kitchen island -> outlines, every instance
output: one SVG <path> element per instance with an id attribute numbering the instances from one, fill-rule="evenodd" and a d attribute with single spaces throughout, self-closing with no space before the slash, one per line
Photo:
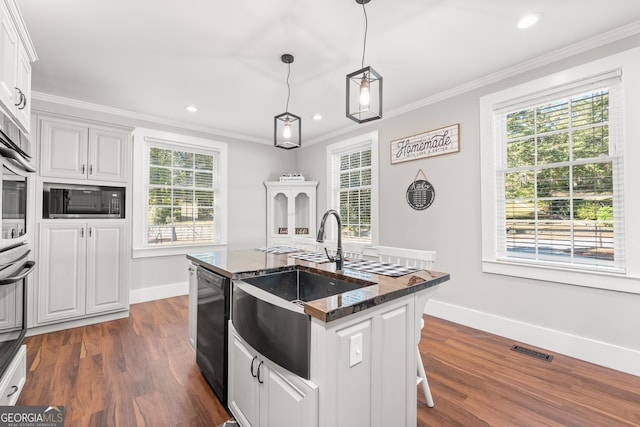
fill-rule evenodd
<path id="1" fill-rule="evenodd" d="M 303 261 L 284 254 L 275 254 L 253 250 L 219 251 L 187 256 L 191 262 L 231 280 L 234 300 L 229 328 L 228 407 L 241 425 L 246 426 L 412 426 L 416 426 L 416 347 L 420 334 L 420 322 L 425 303 L 450 275 L 421 269 L 398 277 L 373 274 L 347 268 L 336 273 L 334 264 Z M 337 282 L 355 285 L 351 290 L 308 301 L 290 302 L 255 287 L 255 278 L 292 271 L 320 274 L 332 285 Z M 267 342 L 302 347 L 284 353 L 264 346 L 264 334 L 269 334 Z M 257 307 L 252 315 L 253 328 L 246 328 L 245 317 L 233 319 L 247 307 Z M 280 313 L 284 310 L 293 319 L 290 323 L 274 321 L 271 312 Z M 298 361 L 307 369 L 298 370 L 280 360 Z M 307 322 L 306 339 L 298 339 L 299 330 L 306 331 L 301 320 Z M 255 338 L 253 329 L 263 334 Z"/>

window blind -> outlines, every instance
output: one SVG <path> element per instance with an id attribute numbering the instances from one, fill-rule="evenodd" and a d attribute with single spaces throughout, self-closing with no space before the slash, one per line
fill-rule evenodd
<path id="1" fill-rule="evenodd" d="M 146 195 L 145 204 L 146 220 L 144 241 L 148 246 L 204 243 L 212 243 L 216 241 L 215 228 L 215 193 L 218 153 L 179 147 L 145 138 L 147 144 L 145 150 L 145 183 Z"/>
<path id="2" fill-rule="evenodd" d="M 623 193 L 622 94 L 620 72 L 615 71 L 531 96 L 518 102 L 503 103 L 494 110 L 494 132 L 496 136 L 497 254 L 498 259 L 514 259 L 542 263 L 559 263 L 573 266 L 623 270 L 625 265 L 624 242 Z"/>
<path id="3" fill-rule="evenodd" d="M 365 145 L 354 147 L 345 151 L 337 153 L 333 156 L 334 190 L 338 199 L 340 216 L 342 220 L 342 228 L 343 238 L 347 240 L 370 243 L 371 239 L 372 176 L 372 154 L 370 146 Z"/>

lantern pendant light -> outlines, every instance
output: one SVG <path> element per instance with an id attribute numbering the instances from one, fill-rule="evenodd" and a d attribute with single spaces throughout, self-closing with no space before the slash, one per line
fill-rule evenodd
<path id="1" fill-rule="evenodd" d="M 365 6 L 371 0 L 355 0 L 357 3 L 362 5 L 365 19 L 365 30 L 361 69 L 347 75 L 346 78 L 346 116 L 358 123 L 362 123 L 382 118 L 382 76 L 378 73 L 370 66 L 364 67 L 368 21 Z"/>
<path id="2" fill-rule="evenodd" d="M 286 112 L 274 117 L 274 146 L 277 147 L 289 150 L 290 149 L 299 148 L 301 145 L 301 118 L 298 116 L 288 112 L 289 103 L 291 91 L 289 82 L 289 78 L 291 69 L 291 65 L 289 65 L 295 61 L 293 55 L 287 54 L 283 54 L 281 57 L 281 61 L 288 65 L 287 83 L 288 93 L 285 111 Z"/>

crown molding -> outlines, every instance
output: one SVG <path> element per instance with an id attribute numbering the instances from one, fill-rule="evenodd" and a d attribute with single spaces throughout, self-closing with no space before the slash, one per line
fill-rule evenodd
<path id="1" fill-rule="evenodd" d="M 636 35 L 640 33 L 640 20 L 626 25 L 532 59 L 460 85 L 395 109 L 385 112 L 384 116 L 381 121 L 389 119 L 483 87 L 581 53 Z M 269 140 L 180 121 L 150 115 L 49 94 L 33 91 L 32 98 L 38 100 L 130 118 L 192 130 L 252 142 L 271 145 L 273 141 Z M 362 128 L 362 126 L 352 125 L 335 130 L 324 135 L 307 141 L 301 148 L 333 138 Z M 377 123 L 372 121 L 369 126 Z"/>
<path id="2" fill-rule="evenodd" d="M 273 141 L 237 133 L 194 124 L 186 122 L 132 111 L 74 99 L 36 91 L 32 91 L 32 99 L 45 102 L 49 102 L 65 106 L 88 110 L 132 119 L 145 121 L 185 129 L 246 141 L 270 145 Z"/>
<path id="3" fill-rule="evenodd" d="M 452 88 L 415 102 L 392 110 L 385 114 L 385 118 L 391 118 L 453 97 L 517 75 L 593 49 L 640 33 L 640 20 L 629 24 L 560 49 L 502 70 Z"/>

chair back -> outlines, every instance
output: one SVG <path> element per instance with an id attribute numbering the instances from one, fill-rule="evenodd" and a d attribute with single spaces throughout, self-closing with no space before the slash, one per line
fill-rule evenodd
<path id="1" fill-rule="evenodd" d="M 309 237 L 291 237 L 291 246 L 298 249 L 311 252 L 318 252 L 320 244 L 314 239 Z"/>
<path id="2" fill-rule="evenodd" d="M 419 250 L 382 246 L 378 246 L 378 260 L 382 262 L 400 265 L 422 269 L 431 269 L 436 259 L 436 251 L 424 250 Z"/>
<path id="3" fill-rule="evenodd" d="M 364 244 L 362 244 L 351 242 L 342 242 L 343 258 L 351 260 L 358 259 L 362 259 L 364 250 Z M 326 247 L 328 253 L 332 256 L 336 255 L 337 249 L 337 242 L 330 240 L 325 240 L 324 248 Z M 319 250 L 324 251 L 322 248 Z"/>

